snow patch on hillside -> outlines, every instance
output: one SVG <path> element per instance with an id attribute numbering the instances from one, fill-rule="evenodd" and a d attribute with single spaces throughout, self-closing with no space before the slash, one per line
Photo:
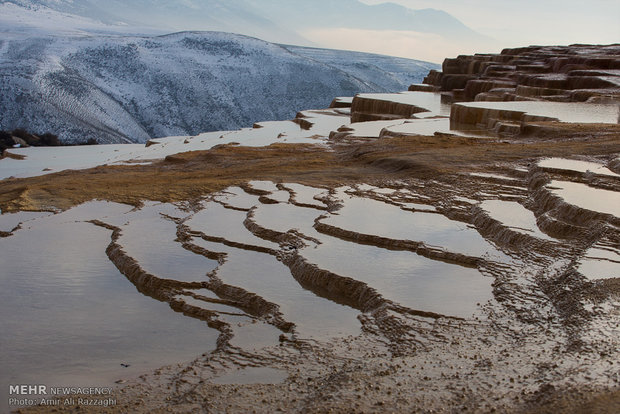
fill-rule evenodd
<path id="1" fill-rule="evenodd" d="M 360 92 L 378 92 L 406 89 L 412 81 L 419 81 L 433 65 L 376 55 L 366 57 L 368 64 L 360 60 L 361 54 L 313 49 L 312 54 L 302 49 L 288 48 L 245 36 L 216 32 L 186 32 L 156 37 L 106 36 L 59 37 L 55 36 L 9 36 L 0 42 L 0 78 L 0 129 L 9 130 L 20 127 L 35 132 L 53 132 L 66 142 L 82 141 L 93 138 L 102 143 L 144 142 L 150 138 L 168 136 L 195 135 L 202 132 L 248 127 L 259 120 L 280 120 L 293 118 L 299 108 L 326 108 L 334 96 L 351 96 Z M 398 60 L 398 74 L 394 68 Z"/>

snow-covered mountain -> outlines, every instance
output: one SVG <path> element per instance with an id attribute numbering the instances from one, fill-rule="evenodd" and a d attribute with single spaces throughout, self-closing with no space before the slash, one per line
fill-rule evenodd
<path id="1" fill-rule="evenodd" d="M 0 41 L 0 128 L 8 130 L 20 127 L 36 132 L 51 131 L 67 142 L 96 138 L 100 142 L 142 142 L 154 137 L 196 134 L 207 131 L 233 129 L 250 126 L 257 121 L 291 119 L 299 109 L 326 107 L 334 96 L 350 96 L 359 92 L 403 90 L 411 83 L 418 82 L 435 65 L 418 61 L 375 55 L 280 46 L 249 37 L 217 32 L 185 32 L 155 37 L 117 36 L 21 36 L 6 34 Z"/>

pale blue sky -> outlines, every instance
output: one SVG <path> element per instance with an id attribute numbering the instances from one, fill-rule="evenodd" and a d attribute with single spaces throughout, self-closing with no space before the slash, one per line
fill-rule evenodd
<path id="1" fill-rule="evenodd" d="M 444 38 L 436 35 L 399 31 L 375 31 L 359 29 L 319 29 L 301 32 L 307 39 L 326 47 L 355 50 L 422 59 L 441 63 L 445 57 L 453 57 L 461 54 L 484 53 L 499 53 L 503 48 L 533 45 L 565 45 L 577 43 L 607 44 L 620 42 L 620 0 L 524 0 L 512 1 L 490 0 L 390 0 L 395 3 L 414 9 L 434 8 L 448 12 L 472 29 L 490 38 L 476 41 Z M 367 4 L 385 4 L 386 0 L 359 0 Z"/>
<path id="2" fill-rule="evenodd" d="M 432 8 L 440 9 L 448 12 L 476 31 L 495 38 L 503 44 L 509 45 L 548 44 L 566 44 L 578 42 L 587 43 L 620 43 L 620 0 L 524 0 L 512 1 L 490 0 L 391 0 L 391 2 L 400 4 L 413 9 Z M 386 0 L 360 0 L 368 4 L 384 3 Z"/>

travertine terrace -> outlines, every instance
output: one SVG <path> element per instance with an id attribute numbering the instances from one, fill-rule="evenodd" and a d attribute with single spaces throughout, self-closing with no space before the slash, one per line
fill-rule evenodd
<path id="1" fill-rule="evenodd" d="M 530 124 L 535 121 L 596 122 L 596 114 L 602 111 L 609 111 L 609 119 L 602 122 L 618 121 L 617 105 L 620 100 L 620 45 L 597 46 L 593 45 L 574 45 L 565 47 L 535 46 L 505 50 L 500 54 L 487 54 L 465 55 L 445 60 L 440 71 L 431 70 L 423 84 L 410 85 L 409 92 L 436 92 L 445 104 L 452 104 L 450 122 L 452 128 L 490 132 L 496 135 L 512 136 L 524 133 L 522 127 L 527 126 L 530 132 L 539 135 L 545 132 Z M 376 99 L 371 96 L 362 96 L 354 99 L 352 107 L 352 121 L 388 120 L 414 116 L 425 111 L 420 106 L 402 99 Z M 585 108 L 591 112 L 583 117 L 576 117 Z M 585 102 L 592 105 L 584 107 L 574 103 Z M 464 102 L 477 102 L 473 106 Z M 573 105 L 559 105 L 560 102 Z M 538 102 L 533 105 L 526 102 Z"/>
<path id="2" fill-rule="evenodd" d="M 13 252 L 10 260 L 28 264 L 28 253 L 17 250 L 39 231 L 73 223 L 106 237 L 93 248 L 141 293 L 202 324 L 214 338 L 195 359 L 132 376 L 118 372 L 117 405 L 103 409 L 69 406 L 53 407 L 60 412 L 363 412 L 515 412 L 617 412 L 620 396 L 620 127 L 617 122 L 618 46 L 575 46 L 566 48 L 534 47 L 446 60 L 443 74 L 431 72 L 425 86 L 414 85 L 411 92 L 336 98 L 331 109 L 300 112 L 294 123 L 263 123 L 239 132 L 155 140 L 147 147 L 74 170 L 37 175 L 50 161 L 37 152 L 36 163 L 28 164 L 28 150 L 15 151 L 27 159 L 0 160 L 24 164 L 23 177 L 0 180 L 0 206 L 3 212 L 53 211 L 55 215 L 2 216 L 0 247 Z M 496 109 L 492 105 L 516 99 L 570 106 Z M 562 114 L 575 103 L 581 111 L 597 107 L 598 118 L 574 121 Z M 31 407 L 19 412 L 44 412 L 50 407 Z M 561 93 L 542 93 L 552 86 Z"/>
<path id="3" fill-rule="evenodd" d="M 412 85 L 410 90 L 441 91 L 452 97 L 456 101 L 496 101 L 539 100 L 567 102 L 604 102 L 617 100 L 620 96 L 620 44 L 606 46 L 576 45 L 563 47 L 535 46 L 503 50 L 500 54 L 478 54 L 471 56 L 464 55 L 444 60 L 441 72 L 432 70 L 424 81 L 424 85 Z"/>

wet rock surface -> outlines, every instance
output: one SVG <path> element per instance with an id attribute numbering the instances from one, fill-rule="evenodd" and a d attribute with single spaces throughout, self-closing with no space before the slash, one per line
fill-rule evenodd
<path id="1" fill-rule="evenodd" d="M 514 137 L 528 135 L 539 135 L 548 127 L 537 125 L 555 121 L 574 123 L 617 123 L 620 118 L 620 45 L 573 45 L 564 47 L 554 46 L 534 46 L 504 50 L 499 54 L 486 54 L 464 55 L 444 60 L 442 71 L 431 70 L 424 83 L 411 85 L 408 92 L 398 97 L 367 94 L 358 95 L 353 100 L 351 110 L 352 122 L 380 121 L 449 116 L 451 130 L 463 130 L 485 135 Z M 435 92 L 436 100 L 452 105 L 448 115 L 414 97 L 421 93 L 430 97 Z M 589 105 L 577 105 L 586 101 Z M 565 106 L 559 103 L 572 103 Z"/>

